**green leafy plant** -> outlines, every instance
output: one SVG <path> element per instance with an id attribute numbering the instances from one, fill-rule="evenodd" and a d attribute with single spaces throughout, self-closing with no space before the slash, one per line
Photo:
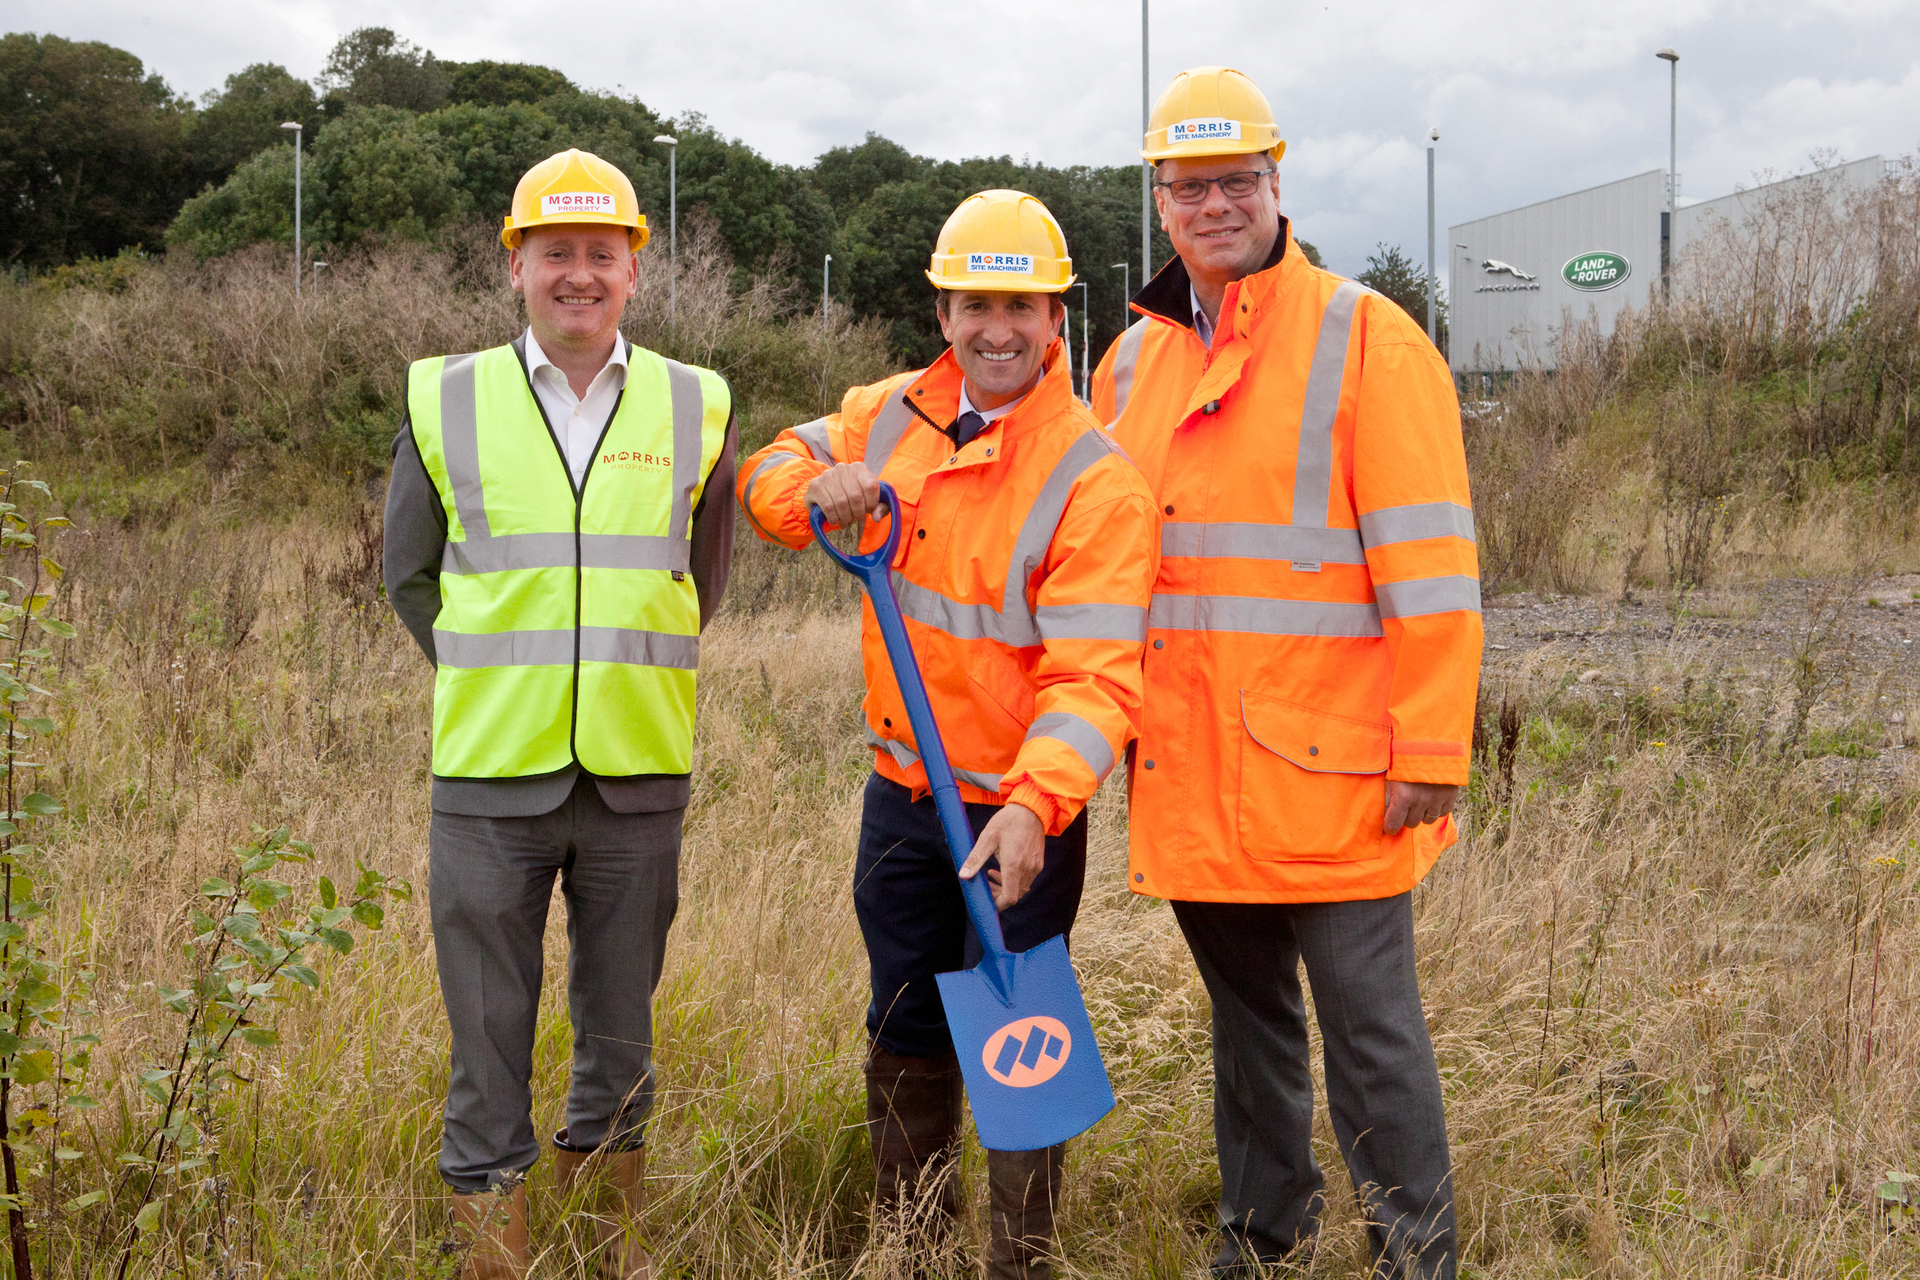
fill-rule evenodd
<path id="1" fill-rule="evenodd" d="M 62 808 L 52 795 L 31 786 L 35 740 L 58 729 L 47 713 L 54 696 L 36 682 L 52 655 L 49 640 L 73 638 L 74 628 L 47 615 L 49 587 L 64 571 L 47 553 L 47 535 L 69 522 L 35 510 L 52 495 L 44 483 L 27 475 L 28 463 L 16 462 L 0 471 L 0 721 L 6 727 L 0 750 L 0 950 L 0 1160 L 9 1249 L 15 1280 L 29 1280 L 33 1273 L 25 1180 L 43 1165 L 51 1196 L 60 1163 L 80 1156 L 58 1140 L 64 1116 L 93 1104 L 81 1091 L 95 1036 L 73 1033 L 73 1020 L 87 1015 L 84 1001 L 92 976 L 83 968 L 67 972 L 60 948 L 35 932 L 52 900 L 40 871 L 41 847 L 31 838 L 35 827 L 57 816 Z M 84 1208 L 98 1198 L 81 1197 L 70 1208 Z"/>
<path id="2" fill-rule="evenodd" d="M 278 1032 L 266 1019 L 300 988 L 319 989 L 322 979 L 313 961 L 323 948 L 345 955 L 354 947 L 353 925 L 376 931 L 385 921 L 381 899 L 407 900 L 411 886 L 360 865 L 355 887 L 344 896 L 327 876 L 317 878 L 315 901 L 298 904 L 293 886 L 275 876 L 283 864 L 310 862 L 314 851 L 283 827 L 254 827 L 255 839 L 237 849 L 232 877 L 209 877 L 199 888 L 201 902 L 192 916 L 193 939 L 184 947 L 194 972 L 190 986 L 158 992 L 168 1009 L 184 1018 L 179 1047 L 170 1062 L 141 1072 L 141 1090 L 160 1110 L 138 1146 L 121 1154 L 123 1192 L 114 1198 L 132 1217 L 122 1229 L 117 1276 L 126 1277 L 140 1241 L 160 1228 L 168 1196 L 190 1172 L 220 1202 L 227 1188 L 220 1162 L 220 1128 L 232 1091 L 249 1082 L 234 1062 L 236 1047 L 270 1048 L 278 1043 Z M 209 1247 L 227 1253 L 225 1213 L 218 1213 L 209 1231 Z"/>

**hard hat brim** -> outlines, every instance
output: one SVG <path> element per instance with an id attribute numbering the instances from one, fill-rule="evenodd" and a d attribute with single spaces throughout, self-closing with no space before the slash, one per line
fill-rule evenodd
<path id="1" fill-rule="evenodd" d="M 943 276 L 927 269 L 924 273 L 936 289 L 948 291 L 1025 293 L 1029 292 L 1053 294 L 1063 293 L 1072 287 L 1076 277 L 1070 272 L 1064 283 L 1040 281 L 1028 276 L 1011 276 L 1004 273 Z"/>
<path id="2" fill-rule="evenodd" d="M 549 227 L 579 225 L 620 226 L 628 231 L 630 251 L 637 252 L 650 241 L 650 231 L 646 224 L 644 214 L 640 217 L 637 225 L 615 216 L 595 216 L 583 214 L 571 217 L 563 221 L 534 220 L 524 227 L 517 227 L 511 215 L 506 217 L 500 239 L 503 245 L 510 249 L 520 247 L 525 231 Z"/>
<path id="3" fill-rule="evenodd" d="M 1212 140 L 1203 140 L 1145 148 L 1140 153 L 1142 160 L 1156 164 L 1166 159 L 1218 157 L 1267 153 L 1278 164 L 1286 149 L 1286 140 L 1278 140 L 1269 144 L 1259 141 L 1236 144 Z"/>

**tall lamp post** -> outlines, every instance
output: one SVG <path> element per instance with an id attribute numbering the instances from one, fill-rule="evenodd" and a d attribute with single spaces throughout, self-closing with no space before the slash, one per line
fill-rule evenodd
<path id="1" fill-rule="evenodd" d="M 654 143 L 667 146 L 669 150 L 670 190 L 670 246 L 669 296 L 670 300 L 670 325 L 677 321 L 677 136 L 661 134 L 653 138 Z"/>
<path id="2" fill-rule="evenodd" d="M 1661 278 L 1663 299 L 1667 293 L 1677 206 L 1677 73 L 1678 53 L 1669 46 L 1656 51 L 1656 57 L 1670 64 L 1670 154 L 1667 209 L 1663 222 L 1661 242 Z"/>
<path id="3" fill-rule="evenodd" d="M 831 253 L 825 255 L 823 266 L 823 277 L 821 313 L 824 320 L 828 316 L 829 298 L 830 270 L 832 259 Z"/>
<path id="4" fill-rule="evenodd" d="M 1084 280 L 1080 280 L 1074 285 L 1082 292 L 1082 314 L 1081 392 L 1083 401 L 1090 403 L 1090 368 L 1088 362 L 1088 345 L 1090 326 L 1088 306 L 1088 283 Z"/>
<path id="5" fill-rule="evenodd" d="M 1110 269 L 1123 269 L 1123 278 L 1122 327 L 1123 331 L 1127 327 L 1128 307 L 1131 298 L 1130 281 L 1130 263 L 1121 263 L 1117 264 L 1111 264 Z"/>
<path id="6" fill-rule="evenodd" d="M 1151 187 L 1153 164 L 1142 160 L 1142 184 L 1141 223 L 1143 275 L 1151 277 Z M 1141 129 L 1143 138 L 1148 129 L 1150 120 L 1148 37 L 1148 0 L 1142 0 L 1141 8 L 1142 26 L 1142 106 Z"/>
<path id="7" fill-rule="evenodd" d="M 303 126 L 298 122 L 284 122 L 280 127 L 284 130 L 292 130 L 294 135 L 295 166 L 294 233 L 293 276 L 297 298 L 301 291 L 302 260 L 301 239 L 302 171 L 302 148 Z"/>
<path id="8" fill-rule="evenodd" d="M 1435 261 L 1436 238 L 1435 233 L 1435 148 L 1440 135 L 1437 127 L 1430 130 L 1430 144 L 1427 150 L 1427 216 L 1428 228 L 1426 297 L 1427 307 L 1427 328 L 1429 339 L 1437 348 Z"/>

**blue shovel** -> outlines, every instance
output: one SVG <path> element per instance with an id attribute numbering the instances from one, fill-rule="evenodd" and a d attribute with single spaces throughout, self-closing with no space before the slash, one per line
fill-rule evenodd
<path id="1" fill-rule="evenodd" d="M 966 908 L 985 955 L 975 968 L 936 976 L 982 1146 L 992 1150 L 1019 1151 L 1044 1149 L 1086 1131 L 1114 1107 L 1115 1101 L 1063 937 L 1055 936 L 1022 953 L 1008 952 L 985 874 L 961 882 Z M 871 600 L 926 771 L 940 822 L 957 871 L 973 848 L 974 835 L 944 748 L 891 581 L 890 566 L 900 538 L 899 506 L 890 485 L 879 486 L 890 517 L 886 544 L 864 555 L 844 555 L 828 540 L 820 507 L 810 507 L 810 524 L 828 555 L 862 582 Z"/>

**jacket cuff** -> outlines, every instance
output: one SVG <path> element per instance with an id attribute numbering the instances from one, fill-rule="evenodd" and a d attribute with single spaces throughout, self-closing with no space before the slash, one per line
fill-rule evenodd
<path id="1" fill-rule="evenodd" d="M 1041 791 L 1030 778 L 1023 778 L 1007 796 L 1007 803 L 1018 803 L 1030 809 L 1042 820 L 1046 835 L 1055 836 L 1061 834 L 1077 815 L 1079 806 L 1071 806 Z"/>
<path id="2" fill-rule="evenodd" d="M 1388 780 L 1438 785 L 1466 785 L 1469 779 L 1470 763 L 1466 746 L 1460 743 L 1403 741 L 1396 739 L 1393 745 L 1391 764 L 1386 776 Z"/>

